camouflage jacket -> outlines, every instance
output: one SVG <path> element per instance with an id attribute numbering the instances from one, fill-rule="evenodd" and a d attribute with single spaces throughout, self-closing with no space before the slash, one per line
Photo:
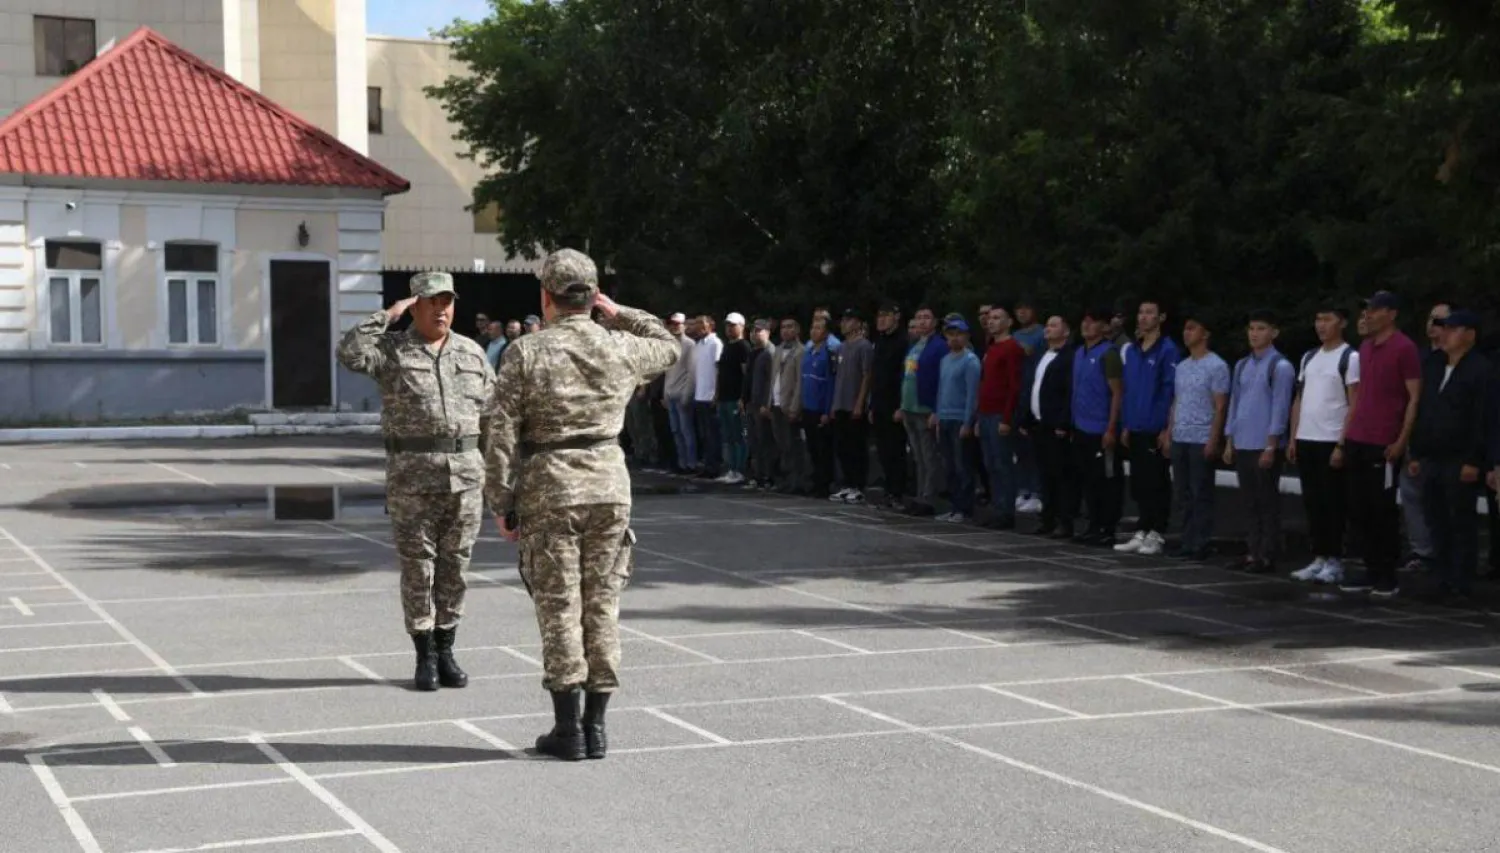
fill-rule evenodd
<path id="1" fill-rule="evenodd" d="M 627 405 L 638 385 L 663 373 L 681 357 L 681 343 L 651 313 L 621 306 L 612 322 L 598 324 L 587 314 L 563 316 L 547 328 L 514 341 L 502 356 L 494 392 L 486 411 L 490 426 L 485 493 L 489 507 L 499 515 L 515 509 L 521 522 L 538 510 L 592 504 L 631 504 L 630 479 L 617 438 L 622 429 Z M 586 444 L 588 439 L 604 439 L 593 446 L 547 449 L 544 445 L 570 441 Z"/>
<path id="2" fill-rule="evenodd" d="M 479 436 L 479 448 L 461 453 L 425 452 L 392 452 L 387 454 L 386 486 L 388 494 L 449 493 L 481 487 L 484 476 L 483 447 L 487 424 L 482 410 L 496 381 L 483 349 L 473 340 L 451 332 L 442 349 L 433 354 L 425 340 L 413 330 L 388 334 L 389 319 L 383 310 L 369 316 L 343 336 L 336 351 L 339 362 L 348 369 L 370 376 L 378 385 L 382 399 L 382 434 L 386 439 Z"/>

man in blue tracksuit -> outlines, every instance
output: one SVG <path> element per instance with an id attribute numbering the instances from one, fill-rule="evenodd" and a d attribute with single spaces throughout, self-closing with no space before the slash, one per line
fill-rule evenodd
<path id="1" fill-rule="evenodd" d="M 1120 415 L 1123 401 L 1122 368 L 1119 351 L 1106 335 L 1115 312 L 1106 307 L 1090 309 L 1083 314 L 1081 326 L 1083 341 L 1076 350 L 1073 362 L 1072 408 L 1073 426 L 1072 440 L 1076 473 L 1082 481 L 1082 493 L 1089 509 L 1090 527 L 1073 539 L 1076 543 L 1110 547 L 1115 544 L 1115 531 L 1123 509 L 1123 476 L 1118 444 Z"/>
<path id="2" fill-rule="evenodd" d="M 1138 307 L 1136 341 L 1125 344 L 1121 351 L 1124 393 L 1121 441 L 1130 460 L 1132 493 L 1139 507 L 1139 522 L 1133 539 L 1115 546 L 1115 551 L 1153 556 L 1162 553 L 1170 517 L 1171 478 L 1168 423 L 1174 394 L 1175 369 L 1180 359 L 1180 350 L 1174 342 L 1162 334 L 1164 315 L 1159 302 L 1147 298 Z"/>
<path id="3" fill-rule="evenodd" d="M 802 360 L 800 421 L 812 466 L 812 497 L 823 498 L 829 497 L 832 482 L 834 454 L 832 407 L 835 383 L 834 366 L 828 344 L 829 334 L 827 320 L 820 316 L 814 319 L 811 327 L 809 347 Z"/>

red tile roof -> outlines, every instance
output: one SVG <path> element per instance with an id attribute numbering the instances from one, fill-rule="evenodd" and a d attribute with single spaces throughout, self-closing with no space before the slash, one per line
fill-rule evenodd
<path id="1" fill-rule="evenodd" d="M 409 191 L 409 182 L 144 26 L 39 98 L 0 122 L 0 172 L 127 180 L 361 188 L 389 194 Z"/>

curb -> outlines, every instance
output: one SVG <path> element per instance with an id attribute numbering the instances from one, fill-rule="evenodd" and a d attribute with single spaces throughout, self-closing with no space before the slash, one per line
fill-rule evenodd
<path id="1" fill-rule="evenodd" d="M 93 441 L 218 439 L 279 436 L 380 435 L 380 425 L 327 425 L 315 426 L 279 425 L 232 425 L 42 428 L 0 429 L 0 443 L 59 443 Z"/>

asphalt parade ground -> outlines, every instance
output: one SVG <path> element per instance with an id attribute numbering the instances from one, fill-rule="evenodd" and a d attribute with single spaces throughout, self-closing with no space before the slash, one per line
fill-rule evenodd
<path id="1" fill-rule="evenodd" d="M 412 650 L 401 624 L 394 553 L 381 497 L 382 456 L 373 438 L 0 446 L 0 801 L 5 804 L 0 850 L 21 853 L 247 849 L 277 853 L 375 851 L 1122 851 L 1475 852 L 1500 848 L 1500 629 L 1489 614 L 1400 599 L 1383 606 L 1214 567 L 1141 557 L 803 499 L 643 478 L 636 501 L 637 569 L 623 603 L 623 688 L 610 709 L 609 758 L 566 764 L 530 754 L 533 739 L 550 725 L 535 618 L 515 570 L 515 553 L 488 521 L 476 552 L 457 656 L 472 680 L 466 690 L 412 691 Z"/>

